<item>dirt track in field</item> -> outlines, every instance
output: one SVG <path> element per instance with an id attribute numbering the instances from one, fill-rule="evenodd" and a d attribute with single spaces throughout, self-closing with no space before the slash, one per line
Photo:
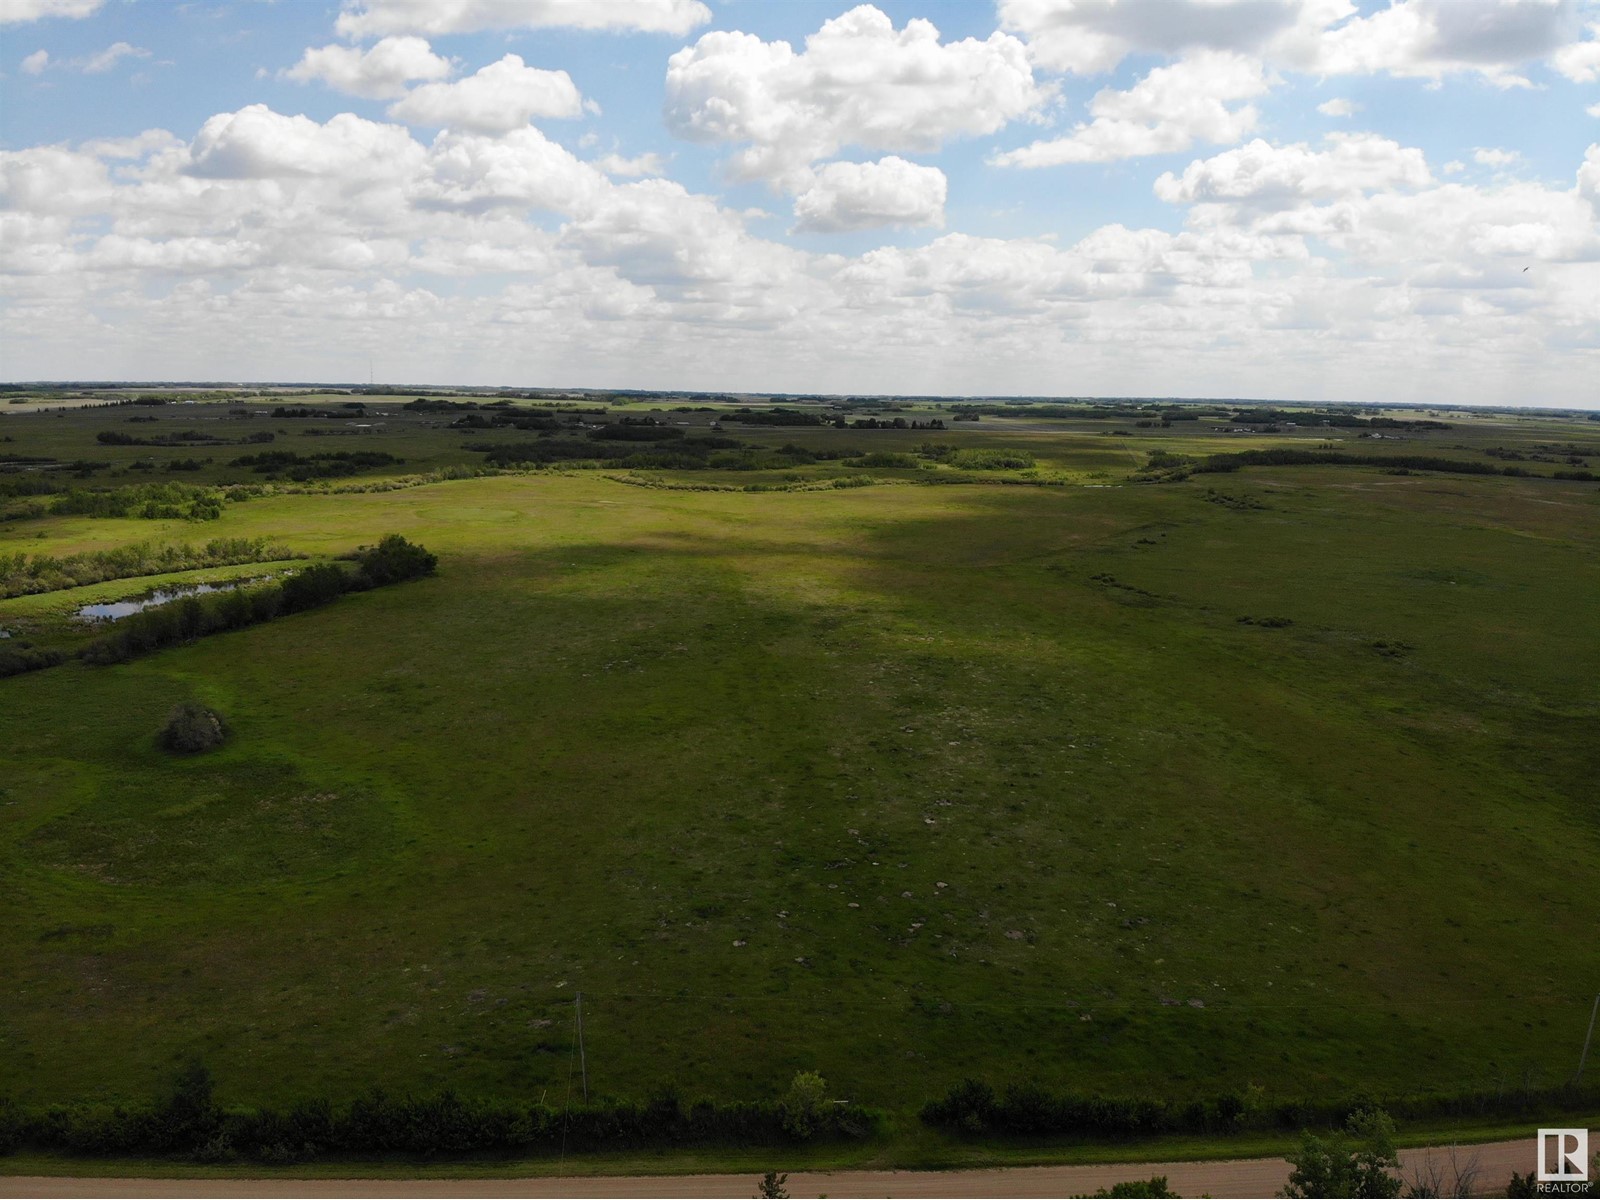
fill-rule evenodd
<path id="1" fill-rule="evenodd" d="M 577 1197 L 751 1197 L 759 1182 L 754 1174 L 473 1179 L 188 1178 L 178 1179 L 0 1176 L 0 1197 L 207 1197 L 230 1198 L 312 1197 L 368 1198 L 375 1197 Z M 794 1197 L 1060 1197 L 1088 1194 L 1122 1181 L 1166 1175 L 1169 1188 L 1183 1196 L 1271 1197 L 1284 1188 L 1290 1168 L 1282 1158 L 1194 1162 L 1054 1166 L 955 1171 L 852 1171 L 790 1173 L 785 1189 Z M 1535 1147 L 1531 1130 L 1528 1138 L 1475 1146 L 1402 1151 L 1402 1176 L 1409 1184 L 1430 1162 L 1441 1171 L 1446 1195 L 1456 1177 L 1456 1167 L 1475 1162 L 1478 1170 L 1472 1195 L 1503 1195 L 1511 1174 L 1533 1170 Z M 1600 1140 L 1599 1131 L 1591 1134 L 1591 1146 Z"/>

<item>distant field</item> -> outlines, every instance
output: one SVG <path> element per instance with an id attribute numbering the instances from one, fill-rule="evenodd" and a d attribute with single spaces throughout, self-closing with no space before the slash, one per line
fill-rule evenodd
<path id="1" fill-rule="evenodd" d="M 1259 1085 L 1269 1096 L 1519 1087 L 1570 1076 L 1600 977 L 1600 684 L 1600 484 L 1550 476 L 1600 467 L 1600 423 L 1438 410 L 1444 430 L 1297 427 L 1236 434 L 1226 416 L 1140 428 L 1132 419 L 1006 415 L 955 423 L 947 407 L 826 414 L 947 423 L 944 431 L 743 425 L 728 405 L 627 404 L 585 424 L 649 415 L 707 437 L 713 420 L 754 467 L 521 466 L 488 472 L 483 444 L 539 444 L 540 430 L 452 428 L 464 412 L 406 410 L 407 394 L 354 415 L 279 418 L 263 400 L 0 414 L 0 484 L 28 476 L 95 490 L 165 482 L 225 492 L 213 521 L 37 515 L 58 493 L 0 496 L 0 557 L 262 536 L 317 559 L 399 532 L 440 555 L 439 574 L 113 667 L 61 666 L 0 680 L 0 1090 L 27 1102 L 147 1096 L 192 1054 L 209 1063 L 228 1102 L 352 1095 L 370 1086 L 533 1098 L 569 1087 L 574 994 L 582 990 L 590 1087 L 638 1097 L 670 1079 L 687 1095 L 771 1097 L 800 1069 L 819 1069 L 836 1095 L 905 1111 L 968 1075 L 1122 1094 L 1195 1096 Z M 1267 466 L 1139 484 L 1152 450 L 1186 457 L 1327 443 L 1354 454 L 1429 456 L 1528 471 L 1515 478 L 1349 466 Z M 79 645 L 78 604 L 145 592 L 164 575 L 0 600 L 0 627 L 41 647 Z M 169 708 L 191 698 L 217 707 L 236 730 L 224 750 L 175 760 L 153 743 Z M 241 455 L 351 450 L 404 460 L 300 481 L 229 464 Z M 989 471 L 953 467 L 938 447 L 1026 452 L 1034 465 Z M 911 456 L 894 466 L 857 466 L 850 453 Z M 106 433 L 197 441 L 104 445 Z M 330 409 L 350 396 L 285 399 Z M 235 565 L 183 579 L 247 576 Z"/>

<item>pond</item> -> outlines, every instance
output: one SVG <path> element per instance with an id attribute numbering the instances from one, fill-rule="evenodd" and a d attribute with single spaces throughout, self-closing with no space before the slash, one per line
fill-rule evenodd
<path id="1" fill-rule="evenodd" d="M 74 613 L 77 619 L 85 621 L 113 621 L 184 597 L 233 590 L 243 585 L 260 582 L 260 577 L 219 584 L 196 584 L 160 589 L 138 598 L 82 606 Z"/>

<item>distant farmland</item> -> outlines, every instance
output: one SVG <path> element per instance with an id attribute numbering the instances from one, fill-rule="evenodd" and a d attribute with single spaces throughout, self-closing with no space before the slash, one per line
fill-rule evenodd
<path id="1" fill-rule="evenodd" d="M 0 425 L 0 567 L 42 579 L 26 559 L 249 538 L 278 569 L 333 559 L 396 532 L 439 555 L 438 574 L 107 667 L 78 663 L 76 608 L 173 584 L 259 575 L 252 561 L 110 578 L 0 599 L 0 654 L 59 650 L 67 661 L 0 680 L 0 1088 L 24 1104 L 146 1097 L 198 1056 L 231 1104 L 351 1097 L 368 1088 L 534 1099 L 569 1086 L 575 994 L 583 992 L 589 1086 L 600 1096 L 642 1097 L 671 1080 L 687 1096 L 769 1099 L 813 1069 L 838 1097 L 908 1115 L 964 1078 L 1142 1096 L 1404 1094 L 1549 1086 L 1571 1076 L 1599 977 L 1600 483 L 1600 425 L 1570 417 L 1388 412 L 1392 425 L 1331 425 L 1233 409 L 1028 410 L 786 405 L 814 421 L 741 421 L 736 403 L 580 402 L 315 395 L 257 398 L 9 413 Z M 165 715 L 186 700 L 224 713 L 232 733 L 222 749 L 184 759 L 155 744 Z M 1245 450 L 1361 455 L 1365 462 L 1221 460 Z"/>

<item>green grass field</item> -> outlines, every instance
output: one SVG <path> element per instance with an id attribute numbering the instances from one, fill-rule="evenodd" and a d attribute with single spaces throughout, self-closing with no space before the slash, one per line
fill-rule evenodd
<path id="1" fill-rule="evenodd" d="M 0 553 L 66 554 L 127 544 L 266 536 L 318 557 L 400 533 L 440 555 L 439 574 L 115 667 L 66 665 L 0 681 L 0 1090 L 29 1103 L 147 1096 L 188 1056 L 203 1057 L 230 1103 L 350 1096 L 370 1086 L 537 1099 L 569 1088 L 575 993 L 582 991 L 591 1089 L 638 1097 L 670 1078 L 688 1095 L 771 1097 L 800 1069 L 819 1069 L 839 1097 L 908 1111 L 968 1075 L 1122 1094 L 1193 1096 L 1258 1085 L 1275 1097 L 1523 1086 L 1570 1076 L 1600 977 L 1600 685 L 1600 486 L 1538 476 L 1393 475 L 1371 467 L 1266 467 L 1151 486 L 1126 481 L 1154 448 L 1192 455 L 1355 438 L 1347 429 L 1228 436 L 1221 421 L 1108 435 L 1112 422 L 992 418 L 939 433 L 737 427 L 726 433 L 758 444 L 912 452 L 924 442 L 1030 450 L 1038 467 L 941 487 L 941 467 L 862 471 L 836 459 L 771 471 L 540 470 L 357 493 L 332 488 L 481 461 L 460 443 L 524 437 L 450 431 L 447 417 L 397 419 L 375 433 L 311 438 L 272 418 L 228 418 L 224 403 L 127 426 L 124 407 L 5 415 L 0 452 L 114 464 L 83 486 L 140 483 L 132 461 L 210 455 L 182 483 L 258 482 L 226 460 L 253 450 L 100 446 L 101 430 L 284 429 L 272 448 L 387 450 L 405 465 L 226 505 L 215 522 L 24 516 L 0 525 Z M 1449 429 L 1360 447 L 1484 461 L 1484 448 L 1600 447 L 1600 427 L 1579 420 L 1446 413 Z M 0 626 L 42 644 L 74 645 L 77 604 L 145 591 L 163 576 L 0 601 Z M 169 708 L 193 698 L 226 713 L 235 735 L 219 752 L 177 760 L 153 742 Z M 805 485 L 867 472 L 872 486 L 804 491 Z"/>

